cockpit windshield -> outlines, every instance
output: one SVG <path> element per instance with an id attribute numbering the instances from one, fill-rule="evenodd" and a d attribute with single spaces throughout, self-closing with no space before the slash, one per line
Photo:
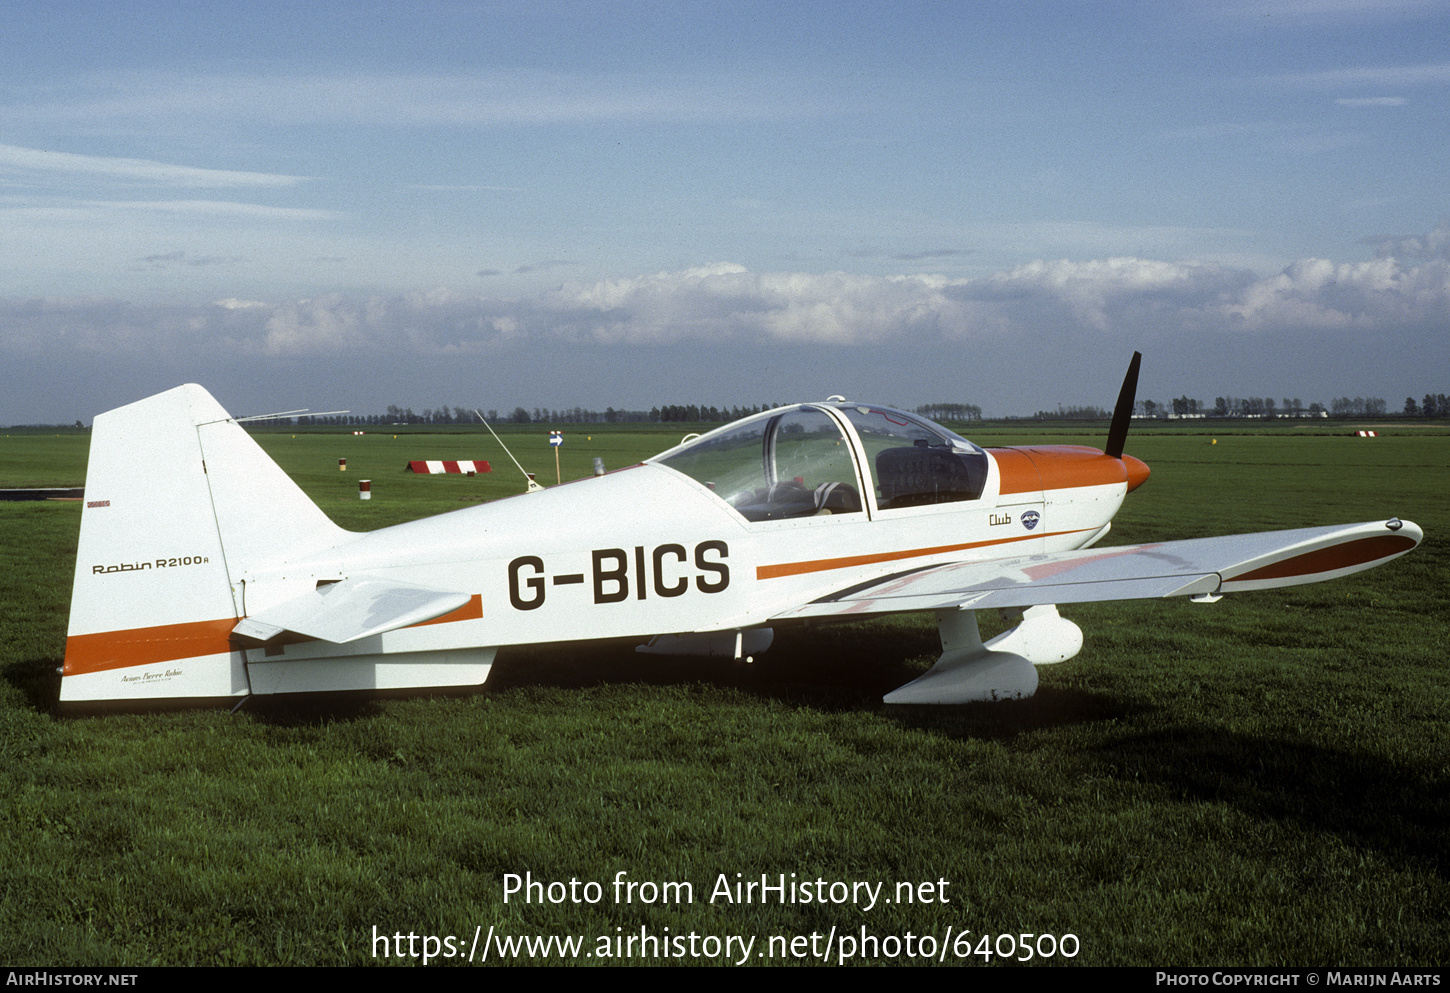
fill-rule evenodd
<path id="1" fill-rule="evenodd" d="M 691 477 L 714 492 L 748 520 L 759 521 L 831 514 L 865 513 L 861 492 L 863 479 L 874 491 L 877 509 L 884 510 L 978 499 L 987 479 L 988 456 L 971 442 L 925 419 L 893 409 L 846 403 L 806 405 L 767 412 L 711 432 L 653 460 Z M 850 421 L 864 448 L 866 466 L 859 472 L 851 440 L 825 408 L 829 405 Z"/>
<path id="2" fill-rule="evenodd" d="M 834 406 L 846 416 L 860 437 L 876 491 L 877 505 L 881 510 L 978 499 L 985 485 L 988 469 L 988 458 L 981 449 L 964 438 L 928 420 L 898 410 L 839 402 Z"/>
<path id="3" fill-rule="evenodd" d="M 827 514 L 862 513 L 855 462 L 849 441 L 833 418 L 818 407 L 805 405 L 760 415 L 713 432 L 657 460 L 707 486 L 749 520 L 756 521 Z"/>

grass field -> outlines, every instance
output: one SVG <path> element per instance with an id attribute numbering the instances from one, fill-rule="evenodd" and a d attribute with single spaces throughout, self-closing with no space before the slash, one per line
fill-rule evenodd
<path id="1" fill-rule="evenodd" d="M 1087 635 L 1081 656 L 1045 670 L 1037 697 L 1021 703 L 944 708 L 885 708 L 879 696 L 923 671 L 939 652 L 931 621 L 913 617 L 812 631 L 786 630 L 753 666 L 642 657 L 617 644 L 502 651 L 485 692 L 464 696 L 248 704 L 245 709 L 61 718 L 55 705 L 79 515 L 76 503 L 0 504 L 0 962 L 23 964 L 361 964 L 378 960 L 377 935 L 457 936 L 466 952 L 477 928 L 508 936 L 583 936 L 583 952 L 643 931 L 710 953 L 708 938 L 754 937 L 749 962 L 812 961 L 792 953 L 874 935 L 857 960 L 915 962 L 929 941 L 947 963 L 999 961 L 980 942 L 1018 958 L 1021 935 L 1076 936 L 1075 964 L 1443 965 L 1450 950 L 1450 678 L 1450 615 L 1444 590 L 1450 571 L 1450 442 L 1442 426 L 1369 440 L 1295 429 L 1246 433 L 1203 427 L 1137 431 L 1128 445 L 1155 473 L 1124 505 L 1109 544 L 1403 516 L 1425 527 L 1425 545 L 1391 566 L 1325 585 L 1229 597 L 1210 607 L 1177 600 L 1063 608 Z M 258 440 L 343 527 L 369 529 L 519 491 L 519 475 L 485 435 L 297 434 L 281 430 Z M 0 437 L 0 486 L 80 483 L 87 441 L 77 436 Z M 685 429 L 565 429 L 563 477 L 588 474 L 594 455 L 614 469 L 673 444 Z M 794 880 L 884 884 L 877 905 L 710 901 L 716 882 Z M 598 903 L 503 900 L 506 877 L 528 873 L 534 881 L 601 883 Z M 616 902 L 612 882 L 622 870 L 632 882 L 692 883 L 694 902 Z M 489 458 L 496 472 L 479 477 L 414 477 L 401 468 L 415 458 Z M 1102 441 L 1062 428 L 971 431 L 984 444 Z M 547 484 L 554 479 L 545 431 L 518 432 L 515 453 Z M 372 478 L 374 499 L 358 501 L 357 479 Z M 914 883 L 917 902 L 898 901 L 897 883 Z"/>

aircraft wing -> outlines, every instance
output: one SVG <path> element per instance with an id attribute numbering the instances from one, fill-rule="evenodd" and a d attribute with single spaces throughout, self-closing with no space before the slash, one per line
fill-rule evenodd
<path id="1" fill-rule="evenodd" d="M 467 604 L 471 599 L 469 595 L 377 578 L 358 577 L 326 585 L 242 619 L 232 633 L 265 642 L 285 631 L 340 644 L 440 617 Z"/>
<path id="2" fill-rule="evenodd" d="M 1338 578 L 1382 564 L 1415 548 L 1424 535 L 1416 524 L 1394 520 L 1358 524 L 1217 537 L 937 565 L 862 582 L 775 615 L 775 619 L 867 616 L 886 613 L 964 608 L 1023 608 L 1038 605 L 1176 596 L 1198 596 L 1281 587 Z"/>

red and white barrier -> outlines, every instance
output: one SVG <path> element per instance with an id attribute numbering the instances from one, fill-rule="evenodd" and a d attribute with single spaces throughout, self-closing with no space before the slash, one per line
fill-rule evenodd
<path id="1" fill-rule="evenodd" d="M 459 474 L 482 473 L 491 472 L 491 467 L 487 461 L 477 460 L 465 461 L 415 460 L 408 463 L 407 470 L 419 474 Z"/>

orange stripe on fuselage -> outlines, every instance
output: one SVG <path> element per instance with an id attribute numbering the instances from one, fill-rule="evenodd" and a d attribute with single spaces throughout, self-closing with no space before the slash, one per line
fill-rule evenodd
<path id="1" fill-rule="evenodd" d="M 409 626 L 414 627 L 468 620 L 482 619 L 481 595 L 474 594 L 465 605 L 441 616 Z"/>
<path id="2" fill-rule="evenodd" d="M 72 636 L 67 638 L 63 674 L 68 676 L 231 652 L 230 632 L 237 624 L 237 618 L 220 619 Z"/>
<path id="3" fill-rule="evenodd" d="M 70 676 L 226 653 L 236 648 L 231 639 L 231 632 L 238 622 L 237 617 L 72 636 L 67 638 L 63 675 Z M 482 619 L 481 595 L 474 594 L 464 606 L 441 616 L 409 627 Z"/>
<path id="4" fill-rule="evenodd" d="M 1089 529 L 1038 535 L 1027 534 L 1013 537 L 974 542 L 823 559 L 784 563 L 757 567 L 757 580 L 769 579 L 901 560 L 909 558 L 929 556 L 1024 541 L 1039 538 L 1053 537 L 1093 530 Z"/>

